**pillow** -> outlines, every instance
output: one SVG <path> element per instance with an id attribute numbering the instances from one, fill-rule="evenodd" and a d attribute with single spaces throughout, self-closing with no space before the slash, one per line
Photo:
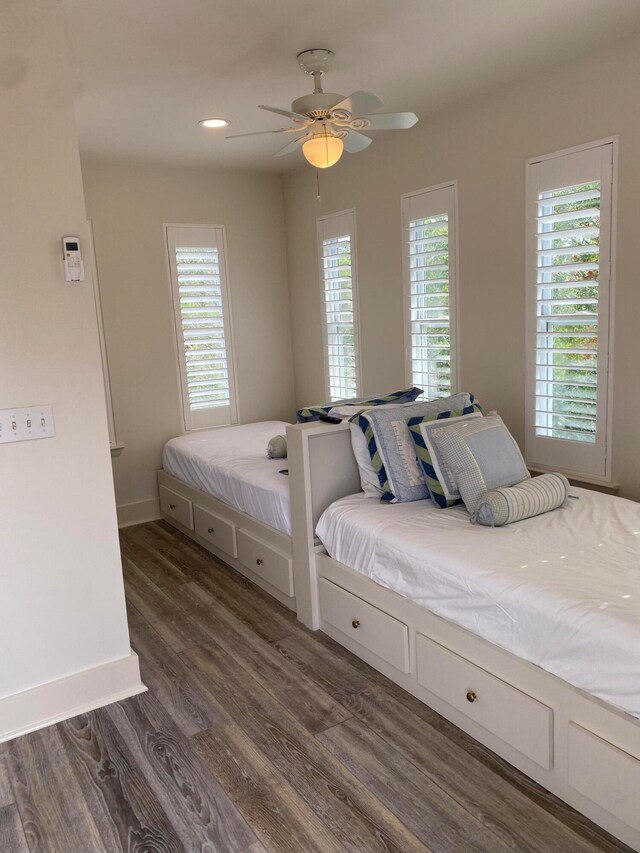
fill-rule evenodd
<path id="1" fill-rule="evenodd" d="M 479 419 L 468 419 L 431 431 L 430 438 L 439 457 L 450 471 L 468 511 L 472 514 L 485 492 L 505 486 L 511 486 L 531 477 L 517 444 L 498 415 L 490 415 Z"/>
<path id="2" fill-rule="evenodd" d="M 366 410 L 375 407 L 369 403 L 361 403 L 357 404 L 339 405 L 331 408 L 327 414 L 332 417 L 338 417 L 344 419 L 348 419 Z M 391 403 L 377 405 L 376 408 L 384 408 L 394 405 L 403 405 L 405 404 Z"/>
<path id="3" fill-rule="evenodd" d="M 461 414 L 453 412 L 444 425 L 440 414 L 436 420 L 422 421 L 410 428 L 415 447 L 418 460 L 422 468 L 432 501 L 438 508 L 447 508 L 460 502 L 461 497 L 454 477 L 437 448 L 431 440 L 431 433 L 434 429 L 447 428 L 464 420 L 482 417 L 482 413 L 478 410 L 468 414 Z"/>
<path id="4" fill-rule="evenodd" d="M 446 417 L 453 411 L 457 414 L 467 414 L 474 411 L 473 396 L 465 392 L 450 397 L 413 403 L 408 405 L 374 408 L 355 416 L 350 422 L 358 426 L 365 437 L 369 456 L 381 488 L 383 502 L 406 502 L 429 498 L 429 492 L 422 470 L 417 460 L 415 447 L 409 429 L 409 424 L 414 425 L 422 420 L 434 419 L 439 415 Z"/>
<path id="5" fill-rule="evenodd" d="M 287 458 L 287 443 L 286 436 L 282 435 L 277 435 L 269 441 L 267 449 L 267 457 L 271 459 Z"/>
<path id="6" fill-rule="evenodd" d="M 307 407 L 298 410 L 296 415 L 298 423 L 301 423 L 318 420 L 320 415 L 327 414 L 331 408 L 344 404 L 376 406 L 389 403 L 394 403 L 398 404 L 412 402 L 422 393 L 422 389 L 416 387 L 412 387 L 404 390 L 395 391 L 389 394 L 380 396 L 360 399 L 347 399 L 336 401 L 330 403 Z"/>
<path id="7" fill-rule="evenodd" d="M 343 406 L 330 412 L 334 413 L 343 412 L 343 417 L 346 409 L 353 409 L 351 422 L 349 423 L 352 447 L 359 470 L 361 487 L 366 496 L 380 499 L 383 493 L 379 480 L 378 475 L 374 469 L 369 452 L 366 438 L 359 425 L 353 421 L 353 415 L 364 412 L 373 407 L 351 406 Z M 386 404 L 375 407 L 377 411 L 391 407 L 392 404 Z M 406 406 L 412 404 L 400 404 Z"/>
<path id="8" fill-rule="evenodd" d="M 373 467 L 368 449 L 367 440 L 358 423 L 349 423 L 351 438 L 352 448 L 359 470 L 361 487 L 366 497 L 377 497 L 379 500 L 383 493 L 377 474 Z"/>
<path id="9" fill-rule="evenodd" d="M 566 477 L 558 473 L 546 473 L 512 486 L 489 491 L 479 500 L 470 520 L 485 525 L 500 526 L 539 515 L 562 506 L 567 499 L 570 486 Z"/>

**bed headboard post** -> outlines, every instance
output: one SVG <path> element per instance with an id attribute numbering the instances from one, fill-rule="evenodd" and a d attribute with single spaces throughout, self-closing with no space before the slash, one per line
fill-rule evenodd
<path id="1" fill-rule="evenodd" d="M 317 581 L 315 570 L 315 526 L 322 512 L 334 501 L 346 495 L 360 492 L 360 481 L 358 469 L 352 449 L 348 423 L 333 425 L 319 422 L 287 426 L 287 436 L 292 536 L 293 571 L 298 619 L 314 631 L 320 626 Z"/>

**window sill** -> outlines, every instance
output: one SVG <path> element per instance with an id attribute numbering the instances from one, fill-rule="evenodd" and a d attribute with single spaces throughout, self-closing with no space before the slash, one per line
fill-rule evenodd
<path id="1" fill-rule="evenodd" d="M 116 456 L 120 456 L 123 449 L 124 449 L 124 445 L 120 444 L 110 444 L 110 451 L 112 457 Z"/>
<path id="2" fill-rule="evenodd" d="M 554 469 L 541 466 L 537 466 L 527 465 L 530 472 L 538 474 L 553 472 L 562 474 L 567 477 L 572 484 L 581 485 L 588 487 L 596 487 L 608 493 L 616 494 L 619 489 L 619 484 L 605 478 L 599 478 L 595 476 L 578 474 L 558 468 Z"/>

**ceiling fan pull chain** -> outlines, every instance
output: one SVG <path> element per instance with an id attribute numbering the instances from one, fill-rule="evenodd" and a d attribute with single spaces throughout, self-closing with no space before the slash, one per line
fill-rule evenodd
<path id="1" fill-rule="evenodd" d="M 317 194 L 317 200 L 319 201 L 321 200 L 320 183 L 320 170 L 316 168 L 316 172 Z"/>

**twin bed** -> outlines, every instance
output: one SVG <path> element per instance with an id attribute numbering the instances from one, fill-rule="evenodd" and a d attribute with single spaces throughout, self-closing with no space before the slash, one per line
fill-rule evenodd
<path id="1" fill-rule="evenodd" d="M 279 472 L 287 469 L 287 459 L 266 459 L 266 446 L 274 435 L 285 432 L 288 425 L 280 420 L 259 423 L 192 432 L 168 441 L 163 452 L 163 468 L 158 474 L 160 505 L 162 517 L 256 583 L 289 608 L 296 610 L 293 579 L 288 476 Z"/>
<path id="2" fill-rule="evenodd" d="M 347 426 L 314 422 L 292 426 L 272 422 L 192 434 L 167 443 L 159 476 L 163 516 L 295 610 L 300 620 L 313 630 L 319 628 L 547 788 L 638 851 L 640 848 L 640 504 L 581 489 L 570 490 L 577 497 L 562 509 L 497 529 L 472 525 L 464 508 L 436 509 L 428 500 L 387 506 L 363 495 Z M 270 461 L 264 455 L 269 439 L 286 428 L 290 458 Z M 231 531 L 222 548 L 207 531 L 223 524 Z M 270 565 L 280 560 L 280 573 Z"/>

